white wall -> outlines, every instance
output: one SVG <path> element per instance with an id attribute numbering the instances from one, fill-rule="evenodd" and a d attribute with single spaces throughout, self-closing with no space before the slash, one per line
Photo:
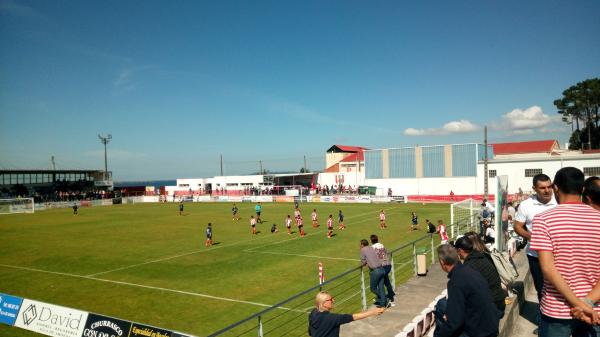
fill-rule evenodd
<path id="1" fill-rule="evenodd" d="M 384 179 L 366 179 L 365 185 L 377 187 L 386 192 L 388 188 L 392 188 L 393 195 L 449 195 L 451 189 L 456 195 L 479 194 L 484 194 L 483 163 L 479 162 L 477 166 L 477 177 L 452 177 L 430 178 Z M 576 167 L 583 171 L 583 167 L 600 167 L 600 154 L 587 154 L 576 156 L 560 156 L 556 158 L 552 157 L 514 160 L 491 160 L 488 164 L 488 170 L 496 170 L 498 175 L 508 175 L 508 193 L 513 194 L 518 192 L 519 187 L 526 193 L 532 191 L 532 177 L 525 177 L 525 169 L 534 169 L 541 168 L 543 173 L 552 178 L 560 168 L 569 166 Z M 488 183 L 488 193 L 492 194 L 496 193 L 496 178 L 489 178 Z"/>
<path id="2" fill-rule="evenodd" d="M 508 192 L 511 194 L 518 192 L 519 187 L 525 192 L 532 191 L 532 177 L 525 177 L 525 169 L 536 169 L 541 168 L 543 173 L 553 179 L 557 171 L 563 167 L 576 167 L 583 171 L 584 167 L 600 167 L 600 154 L 587 154 L 576 156 L 557 156 L 560 158 L 542 158 L 525 161 L 497 160 L 488 162 L 488 170 L 496 170 L 498 175 L 508 175 Z M 477 168 L 477 173 L 481 191 L 477 193 L 483 193 L 483 163 L 478 163 Z M 494 177 L 489 180 L 489 193 L 495 193 L 496 189 Z"/>
<path id="3" fill-rule="evenodd" d="M 478 187 L 477 177 L 443 177 L 441 178 L 417 178 L 395 179 L 366 179 L 366 185 L 371 186 L 375 186 L 386 194 L 390 187 L 393 195 L 449 195 L 452 190 L 456 195 L 467 194 L 474 194 Z"/>
<path id="4" fill-rule="evenodd" d="M 361 172 L 329 172 L 319 173 L 317 179 L 317 183 L 322 186 L 327 185 L 329 186 L 334 185 L 339 185 L 339 176 L 343 176 L 343 185 L 357 187 L 365 184 L 365 174 L 363 169 Z M 338 177 L 338 179 L 336 182 L 336 177 Z"/>

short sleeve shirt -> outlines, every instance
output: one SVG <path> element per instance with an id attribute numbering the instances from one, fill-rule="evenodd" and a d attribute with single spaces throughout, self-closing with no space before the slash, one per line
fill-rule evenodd
<path id="1" fill-rule="evenodd" d="M 554 197 L 546 204 L 541 203 L 538 199 L 537 196 L 533 196 L 522 202 L 521 203 L 515 216 L 514 221 L 522 222 L 526 224 L 527 229 L 531 234 L 532 230 L 532 223 L 534 216 L 546 210 L 556 207 L 557 203 Z M 528 242 L 526 249 L 527 255 L 537 257 L 538 255 L 536 251 L 530 248 L 530 242 Z"/>
<path id="2" fill-rule="evenodd" d="M 585 297 L 593 287 L 600 279 L 600 212 L 582 203 L 563 203 L 550 210 L 538 214 L 533 221 L 533 229 L 531 243 L 531 248 L 538 251 L 548 251 L 553 253 L 555 267 L 577 297 Z M 542 295 L 542 300 L 540 305 L 542 313 L 547 316 L 560 319 L 571 319 L 570 308 L 566 300 L 562 295 L 552 284 L 545 280 Z M 600 313 L 600 307 L 595 307 L 596 312 Z"/>

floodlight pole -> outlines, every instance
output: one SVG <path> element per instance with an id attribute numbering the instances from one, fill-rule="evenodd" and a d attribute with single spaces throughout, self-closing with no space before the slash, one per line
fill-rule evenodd
<path id="1" fill-rule="evenodd" d="M 104 137 L 99 134 L 98 133 L 98 138 L 99 138 L 102 144 L 104 144 L 105 160 L 105 179 L 103 180 L 107 180 L 108 179 L 107 160 L 107 145 L 110 141 L 112 139 L 112 135 L 110 134 L 109 134 L 105 137 Z"/>

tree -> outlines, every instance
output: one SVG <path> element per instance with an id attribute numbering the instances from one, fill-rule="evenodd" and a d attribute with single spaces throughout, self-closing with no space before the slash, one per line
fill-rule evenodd
<path id="1" fill-rule="evenodd" d="M 299 172 L 302 173 L 310 173 L 310 170 L 306 169 L 303 167 L 302 167 Z"/>
<path id="2" fill-rule="evenodd" d="M 596 133 L 598 132 L 600 119 L 599 113 L 600 105 L 600 78 L 593 78 L 578 83 L 563 91 L 563 97 L 554 101 L 554 105 L 558 108 L 557 112 L 563 116 L 562 120 L 568 124 L 572 124 L 572 135 L 570 141 L 574 142 L 570 149 L 596 148 L 600 147 Z M 580 130 L 580 121 L 584 126 Z"/>

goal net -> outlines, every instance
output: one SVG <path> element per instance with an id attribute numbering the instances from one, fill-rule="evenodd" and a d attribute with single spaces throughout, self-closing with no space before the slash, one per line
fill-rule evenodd
<path id="1" fill-rule="evenodd" d="M 17 198 L 15 199 L 0 199 L 0 214 L 25 213 L 34 213 L 34 202 L 33 198 Z"/>
<path id="2" fill-rule="evenodd" d="M 479 232 L 479 212 L 478 203 L 472 199 L 467 199 L 460 202 L 457 202 L 450 205 L 451 217 L 451 226 L 450 233 L 452 239 L 469 231 Z"/>

